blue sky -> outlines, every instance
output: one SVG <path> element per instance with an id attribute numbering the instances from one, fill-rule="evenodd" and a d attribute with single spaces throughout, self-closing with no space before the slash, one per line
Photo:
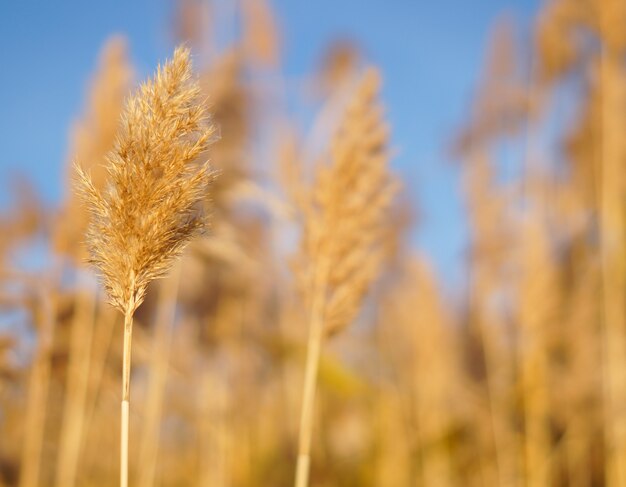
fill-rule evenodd
<path id="1" fill-rule="evenodd" d="M 298 78 L 311 71 L 328 42 L 337 38 L 353 39 L 363 47 L 368 58 L 382 69 L 384 77 L 384 96 L 398 154 L 394 164 L 403 177 L 411 198 L 419 205 L 422 220 L 413 242 L 434 258 L 445 280 L 452 284 L 462 279 L 462 260 L 467 238 L 459 185 L 458 168 L 447 159 L 446 145 L 468 108 L 491 28 L 500 15 L 510 12 L 525 26 L 532 20 L 540 0 L 485 0 L 474 2 L 463 0 L 273 0 L 284 40 L 284 67 L 287 78 Z M 158 61 L 168 56 L 172 48 L 170 20 L 174 4 L 169 0 L 110 0 L 106 2 L 65 1 L 53 2 L 21 0 L 0 3 L 0 57 L 3 67 L 0 76 L 0 175 L 4 182 L 0 190 L 0 202 L 6 203 L 9 173 L 19 171 L 31 179 L 48 203 L 53 204 L 61 197 L 69 126 L 81 109 L 88 80 L 95 66 L 98 52 L 105 39 L 112 33 L 122 33 L 128 36 L 132 60 L 141 78 L 150 72 Z M 220 4 L 235 0 L 213 0 Z"/>

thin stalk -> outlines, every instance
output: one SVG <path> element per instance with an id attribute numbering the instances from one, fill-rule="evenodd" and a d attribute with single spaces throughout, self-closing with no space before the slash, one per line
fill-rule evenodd
<path id="1" fill-rule="evenodd" d="M 310 453 L 312 438 L 314 408 L 317 384 L 317 378 L 324 331 L 324 311 L 326 291 L 327 265 L 323 265 L 323 272 L 318 271 L 311 308 L 307 354 L 299 435 L 298 456 L 295 483 L 295 487 L 308 487 L 310 465 Z"/>
<path id="2" fill-rule="evenodd" d="M 41 453 L 43 442 L 46 411 L 51 369 L 50 356 L 55 323 L 55 303 L 49 294 L 52 290 L 48 286 L 40 293 L 40 334 L 36 354 L 29 378 L 29 389 L 25 423 L 24 440 L 22 450 L 21 471 L 19 487 L 36 487 L 39 483 L 41 464 Z"/>
<path id="3" fill-rule="evenodd" d="M 129 433 L 129 402 L 130 380 L 131 358 L 131 346 L 133 318 L 133 311 L 130 305 L 126 309 L 125 313 L 124 328 L 123 365 L 122 393 L 121 410 L 121 424 L 120 463 L 120 487 L 128 487 L 128 455 Z"/>
<path id="4" fill-rule="evenodd" d="M 174 327 L 176 310 L 176 302 L 180 280 L 181 266 L 179 262 L 172 270 L 170 277 L 163 281 L 157 311 L 155 333 L 151 356 L 150 375 L 146 403 L 146 413 L 144 417 L 144 425 L 142 429 L 142 439 L 140 453 L 141 474 L 139 480 L 139 487 L 151 487 L 154 483 L 158 454 L 159 436 L 167 374 L 170 356 L 172 337 Z"/>
<path id="5" fill-rule="evenodd" d="M 208 367 L 202 367 L 202 371 L 198 380 L 198 402 L 199 414 L 197 414 L 197 421 L 196 430 L 198 433 L 198 445 L 197 449 L 199 453 L 199 471 L 197 476 L 198 482 L 198 487 L 210 487 L 212 484 L 211 472 L 212 462 L 206 460 L 215 458 L 212 448 L 212 442 L 211 415 L 213 412 L 211 406 L 211 399 L 214 393 L 213 382 Z"/>
<path id="6" fill-rule="evenodd" d="M 545 233 L 544 222 L 546 218 L 546 200 L 557 191 L 552 182 L 552 178 L 539 182 L 541 157 L 538 151 L 538 129 L 541 125 L 540 121 L 533 125 L 532 109 L 543 106 L 540 89 L 536 79 L 536 66 L 534 62 L 530 65 L 530 76 L 527 93 L 530 106 L 526 118 L 522 189 L 522 200 L 525 206 L 523 229 L 521 233 L 523 269 L 528 269 L 520 284 L 521 306 L 519 311 L 521 348 L 518 352 L 523 396 L 523 410 L 525 433 L 523 442 L 525 477 L 528 487 L 539 487 L 552 484 L 551 437 L 549 427 L 550 404 L 549 395 L 549 364 L 545 330 L 553 316 L 555 284 L 551 275 L 548 238 Z M 540 222 L 538 228 L 533 227 L 534 222 Z"/>
<path id="7" fill-rule="evenodd" d="M 94 419 L 99 401 L 100 392 L 103 378 L 114 330 L 116 329 L 118 318 L 116 310 L 106 307 L 102 307 L 97 314 L 94 337 L 92 344 L 91 359 L 92 364 L 89 385 L 88 401 L 86 407 L 86 428 L 85 437 L 90 438 L 94 424 Z M 96 448 L 90 448 L 86 453 L 87 457 L 84 460 L 88 466 L 93 464 L 93 456 L 100 454 Z"/>
<path id="8" fill-rule="evenodd" d="M 515 468 L 514 461 L 515 454 L 512 447 L 512 437 L 507 422 L 507 407 L 504 397 L 505 393 L 503 389 L 508 382 L 509 364 L 503 360 L 502 353 L 495 342 L 493 321 L 482 314 L 479 318 L 479 331 L 482 344 L 485 364 L 486 384 L 486 389 L 489 407 L 489 413 L 491 428 L 491 433 L 494 449 L 494 463 L 499 485 L 511 485 L 514 481 L 514 473 Z M 484 305 L 484 293 L 477 296 L 480 307 Z M 506 379 L 501 376 L 507 374 Z"/>
<path id="9" fill-rule="evenodd" d="M 566 458 L 568 474 L 568 485 L 571 487 L 588 487 L 592 485 L 592 474 L 593 470 L 589 465 L 589 460 L 592 456 L 589 445 L 589 439 L 592 435 L 589 431 L 589 425 L 585 418 L 580 415 L 575 415 L 569 422 L 565 446 L 566 450 Z"/>
<path id="10" fill-rule="evenodd" d="M 604 320 L 604 343 L 606 358 L 605 372 L 606 376 L 605 389 L 607 404 L 607 414 L 605 426 L 605 433 L 607 437 L 607 486 L 626 485 L 626 415 L 623 410 L 626 399 L 626 381 L 624 381 L 624 368 L 626 364 L 626 345 L 624 341 L 624 332 L 626 321 L 624 306 L 624 290 L 626 286 L 624 279 L 624 234 L 621 185 L 622 155 L 620 121 L 616 112 L 618 105 L 615 84 L 622 80 L 616 79 L 622 74 L 615 56 L 605 48 L 601 62 L 602 96 L 602 140 L 601 144 L 602 164 L 600 212 L 602 271 L 602 285 Z"/>
<path id="11" fill-rule="evenodd" d="M 548 365 L 544 333 L 542 327 L 546 325 L 546 317 L 538 315 L 546 309 L 535 299 L 526 303 L 521 311 L 522 329 L 527 348 L 523 350 L 520 365 L 524 395 L 525 445 L 526 475 L 526 482 L 529 487 L 539 487 L 547 485 L 551 485 L 550 442 L 549 430 L 545 426 L 549 419 L 548 372 Z M 527 285 L 537 285 L 536 279 L 540 274 L 534 271 L 527 279 L 536 280 Z M 527 263 L 527 267 L 533 267 L 532 263 Z"/>
<path id="12" fill-rule="evenodd" d="M 626 402 L 626 381 L 623 376 L 626 365 L 626 343 L 624 336 L 626 325 L 626 310 L 624 304 L 624 294 L 626 290 L 624 250 L 625 235 L 623 201 L 623 158 L 625 151 L 621 130 L 624 119 L 620 110 L 624 100 L 622 89 L 623 75 L 620 57 L 611 47 L 604 45 L 600 62 L 601 96 L 601 140 L 600 144 L 601 168 L 599 203 L 601 242 L 601 262 L 603 309 L 603 343 L 605 358 L 604 368 L 605 420 L 605 438 L 607 454 L 605 483 L 609 487 L 626 485 L 626 415 L 623 407 Z"/>
<path id="13" fill-rule="evenodd" d="M 468 187 L 468 201 L 472 223 L 475 228 L 474 240 L 478 253 L 473 256 L 471 265 L 470 308 L 476 312 L 476 328 L 482 345 L 485 368 L 485 378 L 490 424 L 490 434 L 493 447 L 493 466 L 497 480 L 488 480 L 502 485 L 516 485 L 518 448 L 514 434 L 508 420 L 507 388 L 512 382 L 512 369 L 508 351 L 503 349 L 500 335 L 499 317 L 489 306 L 489 298 L 497 287 L 497 267 L 499 263 L 483 250 L 488 246 L 484 235 L 496 233 L 494 238 L 502 238 L 500 233 L 494 230 L 484 194 L 489 194 L 496 198 L 500 196 L 493 187 L 493 169 L 485 153 L 480 152 L 470 154 L 470 165 Z M 491 469 L 485 469 L 486 473 Z"/>
<path id="14" fill-rule="evenodd" d="M 198 378 L 199 396 L 199 413 L 197 417 L 197 429 L 199 436 L 199 471 L 197 477 L 197 487 L 226 487 L 231 484 L 230 475 L 231 465 L 229 452 L 231 443 L 229 437 L 232 427 L 228 415 L 229 393 L 227 388 L 217 380 L 207 365 L 200 369 L 200 374 Z"/>
<path id="15" fill-rule="evenodd" d="M 198 451 L 199 455 L 198 460 L 199 470 L 196 476 L 197 481 L 196 485 L 200 487 L 225 487 L 240 479 L 250 478 L 250 466 L 253 462 L 251 458 L 251 440 L 248 426 L 250 419 L 245 411 L 237 416 L 238 422 L 233 422 L 227 413 L 230 402 L 231 393 L 236 395 L 240 401 L 246 402 L 247 398 L 222 383 L 218 379 L 209 363 L 203 363 L 199 370 L 199 410 L 197 431 L 199 440 Z M 226 326 L 242 328 L 241 321 L 232 317 L 232 310 L 240 308 L 239 299 L 227 294 L 219 296 L 212 320 L 212 325 L 217 330 L 223 330 Z M 248 391 L 249 384 L 247 370 L 243 363 L 248 356 L 242 347 L 242 338 L 238 335 L 232 349 L 227 352 L 238 358 L 233 374 L 238 378 L 232 382 L 241 387 L 241 391 Z M 237 436 L 236 481 L 231 480 L 234 462 L 230 460 L 231 436 Z"/>
<path id="16" fill-rule="evenodd" d="M 70 362 L 67 381 L 67 387 L 62 426 L 56 483 L 57 487 L 73 487 L 76 483 L 77 472 L 82 444 L 91 361 L 91 351 L 95 312 L 97 290 L 93 280 L 80 279 L 76 297 L 74 317 L 72 323 L 70 350 Z M 83 292 L 82 286 L 86 288 Z M 84 286 L 79 285 L 84 282 Z"/>

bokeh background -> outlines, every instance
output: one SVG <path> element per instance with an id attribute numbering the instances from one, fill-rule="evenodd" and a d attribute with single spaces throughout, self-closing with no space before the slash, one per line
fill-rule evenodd
<path id="1" fill-rule="evenodd" d="M 344 1 L 337 3 L 329 0 L 315 3 L 276 1 L 272 4 L 280 39 L 280 71 L 286 82 L 289 96 L 305 102 L 293 105 L 294 114 L 305 128 L 310 122 L 310 105 L 306 99 L 308 74 L 318 66 L 329 45 L 338 41 L 352 42 L 383 71 L 384 97 L 393 131 L 393 143 L 397 153 L 392 163 L 401 173 L 412 200 L 421 210 L 423 230 L 413 235 L 414 241 L 426 250 L 451 285 L 463 280 L 462 259 L 468 236 L 459 189 L 459 171 L 448 148 L 470 105 L 490 38 L 491 29 L 499 19 L 509 17 L 518 20 L 517 36 L 526 38 L 540 4 L 537 0 L 483 1 L 471 6 L 453 0 L 438 2 L 398 1 L 391 5 L 383 1 Z M 172 21 L 176 9 L 172 1 L 131 2 L 115 1 L 97 4 L 69 1 L 56 5 L 28 1 L 0 6 L 2 56 L 6 63 L 0 86 L 0 101 L 7 112 L 0 122 L 5 150 L 0 165 L 4 174 L 19 171 L 28 175 L 47 202 L 59 202 L 65 182 L 59 176 L 68 156 L 68 128 L 80 111 L 98 50 L 113 32 L 127 37 L 137 79 L 146 77 L 158 62 L 166 58 L 177 41 Z M 238 31 L 235 8 L 230 2 L 215 2 L 218 18 L 206 13 L 207 37 L 223 48 L 235 39 Z M 36 141 L 30 137 L 37 132 Z"/>
<path id="2" fill-rule="evenodd" d="M 119 473 L 119 409 L 122 363 L 122 317 L 111 307 L 87 259 L 85 236 L 89 215 L 76 193 L 75 162 L 92 174 L 99 188 L 105 188 L 103 164 L 113 148 L 125 99 L 184 43 L 190 48 L 202 95 L 219 134 L 206 155 L 220 174 L 202 202 L 209 209 L 211 229 L 191 243 L 168 277 L 151 284 L 134 324 L 130 452 L 131 486 L 233 487 L 294 485 L 305 369 L 315 322 L 323 329 L 311 454 L 310 486 L 400 487 L 405 486 L 620 487 L 626 484 L 626 3 L 622 0 L 412 1 L 163 0 L 127 2 L 0 2 L 0 390 L 0 487 L 71 487 L 116 485 Z M 384 204 L 347 177 L 345 146 L 362 148 L 360 177 L 398 184 L 393 200 Z M 341 249 L 339 262 L 322 279 L 323 237 Z M 333 209 L 359 208 L 329 229 Z"/>

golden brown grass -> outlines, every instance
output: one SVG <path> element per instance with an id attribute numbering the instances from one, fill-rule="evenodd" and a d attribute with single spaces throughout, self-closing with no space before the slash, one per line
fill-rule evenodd
<path id="1" fill-rule="evenodd" d="M 90 261 L 101 273 L 111 304 L 125 314 L 132 314 L 143 301 L 148 283 L 152 280 L 163 276 L 189 241 L 206 228 L 206 218 L 200 211 L 200 203 L 205 197 L 213 175 L 207 163 L 198 164 L 196 158 L 205 150 L 214 132 L 213 126 L 207 124 L 205 107 L 199 99 L 200 92 L 197 83 L 191 81 L 191 65 L 188 50 L 179 47 L 171 61 L 159 69 L 154 79 L 143 84 L 137 93 L 128 100 L 114 150 L 106 156 L 110 180 L 103 192 L 98 191 L 88 175 L 78 167 L 80 189 L 90 209 L 92 217 L 87 236 L 91 256 Z"/>
<path id="2" fill-rule="evenodd" d="M 75 311 L 71 326 L 69 361 L 61 435 L 59 441 L 59 455 L 55 481 L 57 486 L 72 487 L 76 482 L 83 443 L 84 427 L 89 397 L 89 384 L 92 365 L 97 370 L 101 366 L 99 360 L 102 355 L 93 349 L 103 342 L 96 343 L 92 340 L 96 318 L 97 291 L 92 279 L 80 271 L 76 278 Z M 73 125 L 71 135 L 71 158 L 89 171 L 95 187 L 101 189 L 106 180 L 105 156 L 113 147 L 125 96 L 129 87 L 132 69 L 127 58 L 126 40 L 119 36 L 114 36 L 107 41 L 100 56 L 99 66 L 90 87 L 87 108 L 79 121 Z M 82 268 L 86 254 L 84 235 L 89 219 L 88 211 L 74 192 L 68 192 L 62 215 L 55 226 L 53 238 L 58 251 L 71 257 Z"/>
<path id="3" fill-rule="evenodd" d="M 49 290 L 43 289 L 36 295 L 35 310 L 35 318 L 39 328 L 39 339 L 37 345 L 35 359 L 30 372 L 28 391 L 28 406 L 25 416 L 25 426 L 21 468 L 24 473 L 20 478 L 20 487 L 34 487 L 40 484 L 41 478 L 42 449 L 44 440 L 44 426 L 46 418 L 46 410 L 45 405 L 49 392 L 51 369 L 50 359 L 54 329 L 54 323 L 53 319 L 55 303 L 52 301 Z"/>
<path id="4" fill-rule="evenodd" d="M 626 116 L 620 108 L 626 101 L 626 75 L 621 61 L 622 53 L 619 44 L 624 45 L 623 32 L 615 26 L 615 19 L 623 19 L 626 8 L 620 7 L 618 3 L 607 2 L 599 15 L 602 45 L 600 58 L 599 81 L 601 91 L 599 156 L 601 160 L 598 197 L 601 249 L 603 312 L 605 366 L 606 424 L 607 471 L 606 478 L 608 486 L 624 485 L 626 481 L 626 412 L 623 405 L 626 401 L 626 380 L 623 371 L 626 366 L 626 307 L 623 300 L 626 290 L 626 261 L 624 257 L 624 249 L 626 245 L 626 234 L 624 198 L 623 163 L 626 156 L 626 144 L 621 134 L 621 128 L 626 122 Z"/>
<path id="5" fill-rule="evenodd" d="M 322 344 L 324 337 L 338 332 L 353 320 L 370 285 L 377 275 L 383 254 L 380 242 L 386 211 L 389 207 L 396 188 L 389 173 L 388 130 L 382 120 L 382 109 L 377 99 L 380 75 L 371 69 L 360 80 L 333 140 L 330 165 L 320 168 L 309 199 L 304 206 L 304 231 L 298 265 L 310 325 L 300 425 L 296 487 L 306 487 L 308 483 L 317 377 Z"/>
<path id="6" fill-rule="evenodd" d="M 70 134 L 70 159 L 72 163 L 68 168 L 71 182 L 74 175 L 74 162 L 83 169 L 88 171 L 95 187 L 101 190 L 106 181 L 107 175 L 104 158 L 113 148 L 125 97 L 129 89 L 133 71 L 128 59 L 126 40 L 120 36 L 114 36 L 108 39 L 101 52 L 98 68 L 91 83 L 87 99 L 87 107 L 84 114 L 73 124 Z M 57 250 L 74 256 L 79 264 L 85 259 L 84 235 L 89 219 L 88 211 L 74 191 L 68 191 L 62 214 L 54 228 L 54 238 Z"/>
<path id="7" fill-rule="evenodd" d="M 92 264 L 100 271 L 111 304 L 125 315 L 122 401 L 121 486 L 128 484 L 128 414 L 133 314 L 143 301 L 148 283 L 164 275 L 189 241 L 206 227 L 206 220 L 200 209 L 213 176 L 207 162 L 198 164 L 196 158 L 205 151 L 213 132 L 213 126 L 207 123 L 206 112 L 200 98 L 199 86 L 192 78 L 189 49 L 177 48 L 171 61 L 159 68 L 154 78 L 145 83 L 127 102 L 114 149 L 105 158 L 110 179 L 102 192 L 97 189 L 88 175 L 77 165 L 79 188 L 89 207 L 92 218 L 87 235 Z"/>
<path id="8" fill-rule="evenodd" d="M 624 3 L 555 0 L 542 7 L 532 45 L 517 43 L 512 21 L 498 24 L 472 110 L 456 144 L 469 236 L 455 280 L 444 278 L 421 242 L 431 240 L 425 232 L 411 240 L 414 192 L 388 206 L 396 186 L 389 172 L 389 138 L 380 107 L 377 74 L 360 70 L 367 54 L 351 43 L 332 43 L 317 73 L 282 80 L 280 37 L 268 1 L 248 0 L 233 5 L 192 0 L 183 4 L 179 32 L 198 52 L 199 93 L 184 49 L 125 104 L 131 70 L 120 38 L 107 43 L 77 123 L 72 127 L 69 155 L 80 166 L 89 206 L 70 193 L 52 214 L 41 206 L 32 190 L 18 190 L 15 206 L 0 214 L 0 486 L 114 486 L 118 472 L 119 388 L 128 400 L 132 330 L 134 420 L 128 421 L 128 401 L 123 408 L 122 471 L 143 487 L 292 486 L 295 480 L 317 486 L 397 487 L 424 485 L 621 487 L 624 474 L 625 333 L 624 314 L 624 93 Z M 115 307 L 110 307 L 82 267 L 84 232 L 91 215 L 90 245 Z M 49 246 L 49 269 L 35 275 L 24 271 L 17 256 L 44 242 Z M 211 233 L 195 242 L 161 283 L 146 283 L 164 273 L 190 236 L 200 233 L 206 208 L 211 208 Z M 293 253 L 298 230 L 302 230 L 293 283 L 284 256 Z M 206 154 L 221 175 L 207 194 Z M 420 233 L 449 222 L 434 221 L 426 206 Z M 324 105 L 300 110 L 300 98 L 317 105 L 324 96 Z M 206 148 L 213 125 L 221 140 Z M 308 362 L 302 410 L 302 362 Z M 309 120 L 311 108 L 321 108 L 319 117 Z M 123 328 L 118 310 L 131 318 Z M 212 121 L 201 121 L 208 107 Z"/>

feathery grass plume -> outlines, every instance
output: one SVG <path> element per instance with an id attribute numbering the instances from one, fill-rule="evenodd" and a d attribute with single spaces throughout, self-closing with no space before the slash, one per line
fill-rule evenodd
<path id="1" fill-rule="evenodd" d="M 124 37 L 117 35 L 107 40 L 100 55 L 99 66 L 91 84 L 84 114 L 71 128 L 71 159 L 79 162 L 84 169 L 90 168 L 93 185 L 100 190 L 106 181 L 106 169 L 102 164 L 105 156 L 113 147 L 125 97 L 130 87 L 132 72 L 127 53 L 127 45 Z M 97 291 L 94 280 L 82 272 L 78 272 L 77 277 L 74 309 L 70 335 L 69 366 L 66 382 L 66 390 L 61 432 L 58 444 L 58 458 L 56 472 L 56 486 L 73 487 L 76 483 L 83 446 L 83 437 L 92 365 L 99 366 L 92 362 L 92 357 L 100 358 L 93 350 L 101 344 L 94 344 L 93 336 L 96 314 Z M 54 226 L 53 241 L 58 252 L 71 256 L 77 265 L 84 264 L 86 252 L 84 236 L 89 219 L 88 211 L 81 203 L 77 194 L 69 192 L 62 213 Z M 70 177 L 74 174 L 73 165 L 69 166 Z"/>
<path id="2" fill-rule="evenodd" d="M 535 57 L 537 61 L 538 76 L 544 83 L 551 83 L 557 80 L 572 68 L 580 56 L 580 48 L 576 34 L 578 25 L 586 17 L 585 6 L 582 2 L 567 0 L 556 0 L 547 3 L 538 16 L 534 42 L 537 53 Z"/>
<path id="3" fill-rule="evenodd" d="M 179 0 L 176 2 L 173 26 L 173 33 L 175 38 L 194 47 L 202 47 L 207 38 L 207 31 L 211 27 L 206 25 L 205 20 L 208 16 L 207 8 L 213 15 L 211 3 L 200 0 Z M 208 34 L 213 34 L 210 30 Z"/>
<path id="4" fill-rule="evenodd" d="M 316 92 L 323 96 L 329 96 L 333 92 L 340 89 L 350 82 L 361 61 L 362 55 L 358 46 L 348 40 L 340 39 L 330 44 L 322 56 L 316 77 L 315 84 Z"/>
<path id="5" fill-rule="evenodd" d="M 109 182 L 103 191 L 97 190 L 89 176 L 77 165 L 78 185 L 92 215 L 87 234 L 87 241 L 91 256 L 90 262 L 99 269 L 111 304 L 125 315 L 124 342 L 122 412 L 121 485 L 126 487 L 128 476 L 128 413 L 131 345 L 133 314 L 144 299 L 148 282 L 164 275 L 189 241 L 206 227 L 206 223 L 200 207 L 213 176 L 208 163 L 198 164 L 196 158 L 205 151 L 214 131 L 213 125 L 207 124 L 205 106 L 199 98 L 200 90 L 197 82 L 192 79 L 190 51 L 180 46 L 174 53 L 173 59 L 158 69 L 154 78 L 143 84 L 127 102 L 114 149 L 106 157 Z"/>
<path id="6" fill-rule="evenodd" d="M 256 62 L 262 65 L 270 66 L 274 66 L 278 64 L 280 49 L 280 40 L 275 17 L 268 0 L 244 0 L 241 4 L 241 9 L 243 33 L 242 46 L 244 51 L 249 57 L 252 62 Z"/>
<path id="7" fill-rule="evenodd" d="M 507 17 L 502 17 L 496 24 L 491 35 L 491 40 L 472 108 L 469 122 L 459 134 L 454 144 L 454 151 L 464 155 L 479 144 L 494 140 L 497 137 L 516 134 L 525 125 L 529 113 L 530 105 L 526 80 L 521 75 L 523 66 L 515 36 L 515 24 Z"/>
<path id="8" fill-rule="evenodd" d="M 200 74 L 200 85 L 203 93 L 211 95 L 211 113 L 215 124 L 219 127 L 220 137 L 212 147 L 212 162 L 221 175 L 212 189 L 211 195 L 216 220 L 224 213 L 228 214 L 228 192 L 244 179 L 249 179 L 252 171 L 248 166 L 247 151 L 251 134 L 251 124 L 253 100 L 252 94 L 245 83 L 245 63 L 240 51 L 235 48 L 225 52 L 208 68 Z"/>
<path id="9" fill-rule="evenodd" d="M 205 196 L 213 175 L 207 163 L 199 165 L 195 162 L 197 156 L 205 150 L 214 131 L 213 125 L 205 125 L 206 113 L 198 98 L 199 88 L 191 78 L 191 65 L 188 49 L 178 47 L 171 62 L 159 68 L 155 78 L 142 85 L 138 92 L 128 100 L 115 148 L 106 158 L 110 177 L 109 186 L 102 192 L 98 191 L 87 174 L 78 166 L 79 186 L 92 214 L 87 236 L 91 255 L 90 262 L 98 268 L 102 276 L 111 304 L 124 313 L 133 313 L 143 300 L 147 284 L 152 280 L 163 276 L 188 242 L 205 228 L 205 218 L 199 210 L 199 203 Z"/>
<path id="10" fill-rule="evenodd" d="M 122 110 L 124 106 L 124 99 L 130 87 L 133 71 L 129 61 L 127 43 L 124 37 L 117 35 L 107 40 L 99 56 L 98 68 L 91 83 L 84 113 L 72 126 L 70 136 L 70 157 L 84 169 L 88 169 L 94 186 L 100 190 L 104 185 L 107 177 L 106 169 L 103 163 L 105 155 L 113 148 Z M 78 263 L 83 263 L 85 254 L 84 235 L 89 219 L 88 212 L 75 193 L 69 192 L 61 216 L 54 227 L 53 240 L 57 251 L 72 255 Z M 70 164 L 68 177 L 70 181 L 74 175 L 74 167 Z"/>
<path id="11" fill-rule="evenodd" d="M 321 345 L 324 337 L 339 331 L 353 320 L 370 285 L 376 277 L 384 252 L 380 243 L 386 212 L 396 191 L 396 184 L 389 173 L 388 130 L 382 119 L 382 109 L 377 97 L 380 82 L 378 73 L 372 68 L 363 75 L 334 138 L 331 149 L 331 165 L 320 168 L 307 206 L 304 209 L 304 235 L 297 265 L 302 282 L 309 323 L 309 335 L 304 389 L 300 425 L 299 453 L 296 477 L 296 487 L 308 486 L 308 478 L 314 402 Z"/>

